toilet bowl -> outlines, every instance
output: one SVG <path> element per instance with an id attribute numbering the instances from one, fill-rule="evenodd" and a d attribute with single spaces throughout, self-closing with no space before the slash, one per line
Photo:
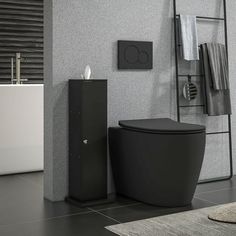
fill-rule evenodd
<path id="1" fill-rule="evenodd" d="M 199 177 L 203 160 L 205 148 L 205 126 L 182 123 L 177 122 L 167 118 L 162 119 L 127 120 L 118 122 L 120 127 L 113 127 L 109 128 L 109 143 L 110 155 L 116 190 L 119 194 L 147 203 L 160 206 L 174 207 L 187 205 L 191 203 Z"/>

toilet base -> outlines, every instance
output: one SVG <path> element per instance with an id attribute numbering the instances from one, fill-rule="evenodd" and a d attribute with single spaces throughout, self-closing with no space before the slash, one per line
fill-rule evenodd
<path id="1" fill-rule="evenodd" d="M 163 134 L 139 132 L 122 128 L 109 128 L 109 135 L 110 155 L 115 184 L 117 193 L 149 204 L 168 207 L 174 207 L 185 206 L 191 204 L 198 180 L 203 160 L 205 148 L 205 132 L 182 134 Z"/>

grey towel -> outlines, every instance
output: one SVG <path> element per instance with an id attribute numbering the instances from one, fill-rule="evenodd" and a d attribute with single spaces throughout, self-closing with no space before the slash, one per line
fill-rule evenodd
<path id="1" fill-rule="evenodd" d="M 203 44 L 202 46 L 201 44 L 201 51 L 202 67 L 204 76 L 202 80 L 201 79 L 202 85 L 203 96 L 204 104 L 204 113 L 208 114 L 210 116 L 215 116 L 220 115 L 231 114 L 230 89 L 219 90 L 215 90 L 212 85 L 212 75 L 209 60 L 208 52 L 207 48 L 207 44 Z"/>
<path id="2" fill-rule="evenodd" d="M 190 61 L 195 60 L 199 60 L 198 40 L 197 30 L 196 21 L 196 16 L 186 15 L 180 15 L 180 24 L 181 34 L 183 49 L 183 58 L 186 60 Z"/>
<path id="3" fill-rule="evenodd" d="M 211 68 L 212 82 L 213 88 L 216 90 L 229 89 L 228 62 L 227 58 L 226 49 L 224 45 L 216 43 L 207 43 L 207 49 L 209 58 L 210 68 Z"/>

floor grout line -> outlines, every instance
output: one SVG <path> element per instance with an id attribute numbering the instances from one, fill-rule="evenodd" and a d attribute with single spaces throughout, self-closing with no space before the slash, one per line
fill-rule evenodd
<path id="1" fill-rule="evenodd" d="M 193 196 L 195 197 L 193 198 L 200 200 L 210 203 L 214 205 L 218 205 L 219 203 L 212 202 L 206 199 Z"/>
<path id="2" fill-rule="evenodd" d="M 93 210 L 100 211 L 109 210 L 114 209 L 118 209 L 128 207 L 139 205 L 143 204 L 141 202 L 137 202 L 139 203 L 128 204 L 120 206 L 109 207 L 107 208 L 95 209 Z"/>
<path id="3" fill-rule="evenodd" d="M 16 176 L 19 178 L 33 185 L 38 187 L 42 187 L 42 185 L 40 184 L 38 184 L 33 181 L 29 180 L 29 179 L 22 176 Z"/>
<path id="4" fill-rule="evenodd" d="M 117 223 L 121 224 L 123 223 L 115 219 L 100 212 L 92 209 L 91 208 L 87 208 L 90 210 L 94 212 L 107 218 L 116 222 Z"/>
<path id="5" fill-rule="evenodd" d="M 219 189 L 215 190 L 207 191 L 195 194 L 195 196 L 208 193 L 212 193 L 226 190 L 236 189 L 236 186 L 232 187 L 231 187 Z"/>
<path id="6" fill-rule="evenodd" d="M 72 216 L 87 215 L 85 214 L 93 213 L 93 211 L 89 210 L 90 211 L 81 212 L 70 214 L 63 215 L 59 216 L 51 217 L 47 218 L 37 219 L 29 221 L 22 222 L 18 223 L 9 224 L 5 224 L 1 225 L 0 223 L 0 228 L 3 227 L 7 227 L 11 226 L 28 224 L 40 222 L 48 221 L 56 219 L 64 218 Z"/>

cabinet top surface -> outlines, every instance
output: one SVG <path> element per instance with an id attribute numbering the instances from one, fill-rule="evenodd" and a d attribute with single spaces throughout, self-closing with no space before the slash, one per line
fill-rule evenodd
<path id="1" fill-rule="evenodd" d="M 82 82 L 96 82 L 103 81 L 107 81 L 107 79 L 91 79 L 87 80 L 83 79 L 70 79 L 69 82 L 75 82 L 73 81 L 79 82 L 77 81 Z"/>

